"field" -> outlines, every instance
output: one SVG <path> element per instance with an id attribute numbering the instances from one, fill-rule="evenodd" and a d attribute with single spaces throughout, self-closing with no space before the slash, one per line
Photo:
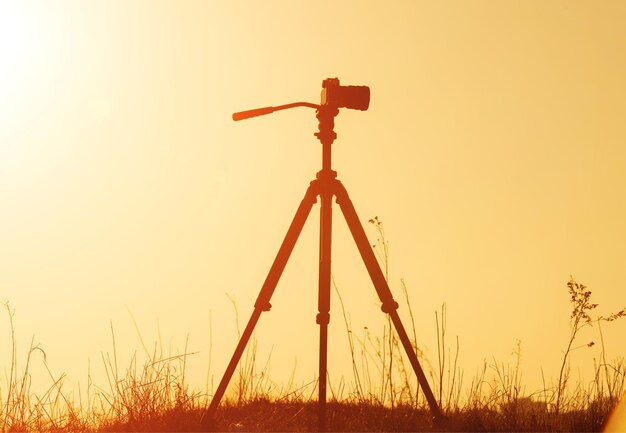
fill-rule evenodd
<path id="1" fill-rule="evenodd" d="M 446 417 L 443 423 L 434 423 L 422 392 L 416 385 L 415 376 L 408 368 L 394 333 L 384 331 L 384 335 L 363 341 L 354 338 L 347 320 L 345 326 L 350 339 L 355 387 L 346 390 L 343 380 L 339 388 L 330 386 L 327 410 L 327 430 L 335 431 L 601 431 L 625 390 L 626 366 L 622 358 L 608 363 L 604 358 L 604 346 L 592 381 L 587 385 L 570 381 L 570 354 L 579 348 L 576 334 L 586 326 L 596 325 L 601 333 L 601 327 L 626 316 L 623 309 L 605 317 L 592 317 L 597 304 L 592 303 L 590 289 L 572 279 L 567 284 L 572 309 L 570 339 L 566 343 L 559 377 L 543 390 L 523 396 L 519 361 L 513 365 L 485 362 L 481 373 L 465 384 L 456 357 L 447 345 L 445 332 L 446 312 L 444 304 L 436 317 L 439 346 L 437 363 L 427 373 L 437 400 Z M 231 382 L 231 392 L 211 419 L 205 415 L 211 396 L 208 390 L 202 392 L 191 389 L 185 380 L 186 353 L 171 357 L 154 354 L 142 367 L 135 363 L 124 369 L 117 365 L 117 355 L 102 355 L 109 386 L 101 387 L 90 384 L 85 398 L 73 401 L 63 387 L 64 374 L 57 378 L 49 371 L 50 387 L 41 395 L 31 392 L 30 364 L 34 353 L 43 351 L 39 346 L 31 346 L 24 366 L 17 366 L 14 342 L 11 367 L 0 390 L 0 431 L 94 432 L 123 431 L 316 431 L 317 425 L 316 382 L 298 387 L 291 385 L 277 393 L 264 368 L 257 365 L 254 341 L 247 349 Z M 13 330 L 13 312 L 9 304 L 5 304 L 9 324 Z"/>

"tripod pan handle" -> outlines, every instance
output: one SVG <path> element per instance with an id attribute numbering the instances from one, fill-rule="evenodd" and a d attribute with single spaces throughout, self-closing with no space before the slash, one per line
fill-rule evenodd
<path id="1" fill-rule="evenodd" d="M 233 113 L 232 117 L 234 121 L 237 121 L 253 117 L 269 114 L 274 111 L 274 107 L 265 107 L 263 108 L 254 109 L 240 112 Z"/>

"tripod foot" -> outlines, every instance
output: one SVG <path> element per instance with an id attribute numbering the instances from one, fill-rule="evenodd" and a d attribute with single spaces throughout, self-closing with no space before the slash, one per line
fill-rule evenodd
<path id="1" fill-rule="evenodd" d="M 213 417 L 209 415 L 206 412 L 201 415 L 199 425 L 199 431 L 206 432 L 211 431 L 211 427 L 215 424 L 213 420 Z"/>
<path id="2" fill-rule="evenodd" d="M 450 425 L 450 422 L 448 417 L 442 414 L 433 417 L 433 428 L 437 431 L 447 431 Z"/>
<path id="3" fill-rule="evenodd" d="M 209 415 L 204 413 L 200 420 L 199 427 L 197 431 L 202 432 L 220 432 L 225 430 L 223 426 L 218 423 L 214 416 Z"/>

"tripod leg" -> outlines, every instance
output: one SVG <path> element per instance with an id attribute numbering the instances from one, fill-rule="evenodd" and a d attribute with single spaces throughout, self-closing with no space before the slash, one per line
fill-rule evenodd
<path id="1" fill-rule="evenodd" d="M 321 195 L 320 226 L 319 274 L 318 309 L 316 320 L 320 327 L 319 371 L 318 431 L 323 432 L 327 429 L 325 420 L 326 408 L 327 384 L 327 357 L 328 331 L 330 304 L 331 266 L 332 216 L 332 193 L 326 189 Z"/>
<path id="2" fill-rule="evenodd" d="M 269 311 L 271 307 L 270 300 L 287 262 L 300 234 L 313 205 L 317 202 L 318 188 L 318 181 L 314 180 L 309 187 L 294 217 L 255 303 L 254 310 L 244 331 L 207 410 L 203 417 L 202 423 L 204 424 L 212 418 L 223 396 L 252 333 L 260 316 L 263 311 Z"/>
<path id="3" fill-rule="evenodd" d="M 443 416 L 426 378 L 404 327 L 397 312 L 398 304 L 394 299 L 382 272 L 352 203 L 345 188 L 340 182 L 336 180 L 334 192 L 341 209 L 370 276 L 382 305 L 381 310 L 390 315 L 395 328 L 423 391 L 436 422 L 443 421 Z"/>

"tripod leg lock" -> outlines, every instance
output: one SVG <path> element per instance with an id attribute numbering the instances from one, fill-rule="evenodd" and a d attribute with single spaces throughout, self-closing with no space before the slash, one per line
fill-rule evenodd
<path id="1" fill-rule="evenodd" d="M 328 312 L 324 313 L 321 313 L 321 312 L 316 315 L 316 323 L 321 325 L 322 324 L 328 324 L 330 319 L 330 315 Z"/>
<path id="2" fill-rule="evenodd" d="M 257 300 L 255 304 L 255 308 L 265 312 L 266 311 L 270 311 L 272 306 L 268 301 L 265 301 Z"/>
<path id="3" fill-rule="evenodd" d="M 399 308 L 399 304 L 394 300 L 392 299 L 385 302 L 381 305 L 381 310 L 385 313 L 389 314 L 393 311 L 397 310 Z"/>

